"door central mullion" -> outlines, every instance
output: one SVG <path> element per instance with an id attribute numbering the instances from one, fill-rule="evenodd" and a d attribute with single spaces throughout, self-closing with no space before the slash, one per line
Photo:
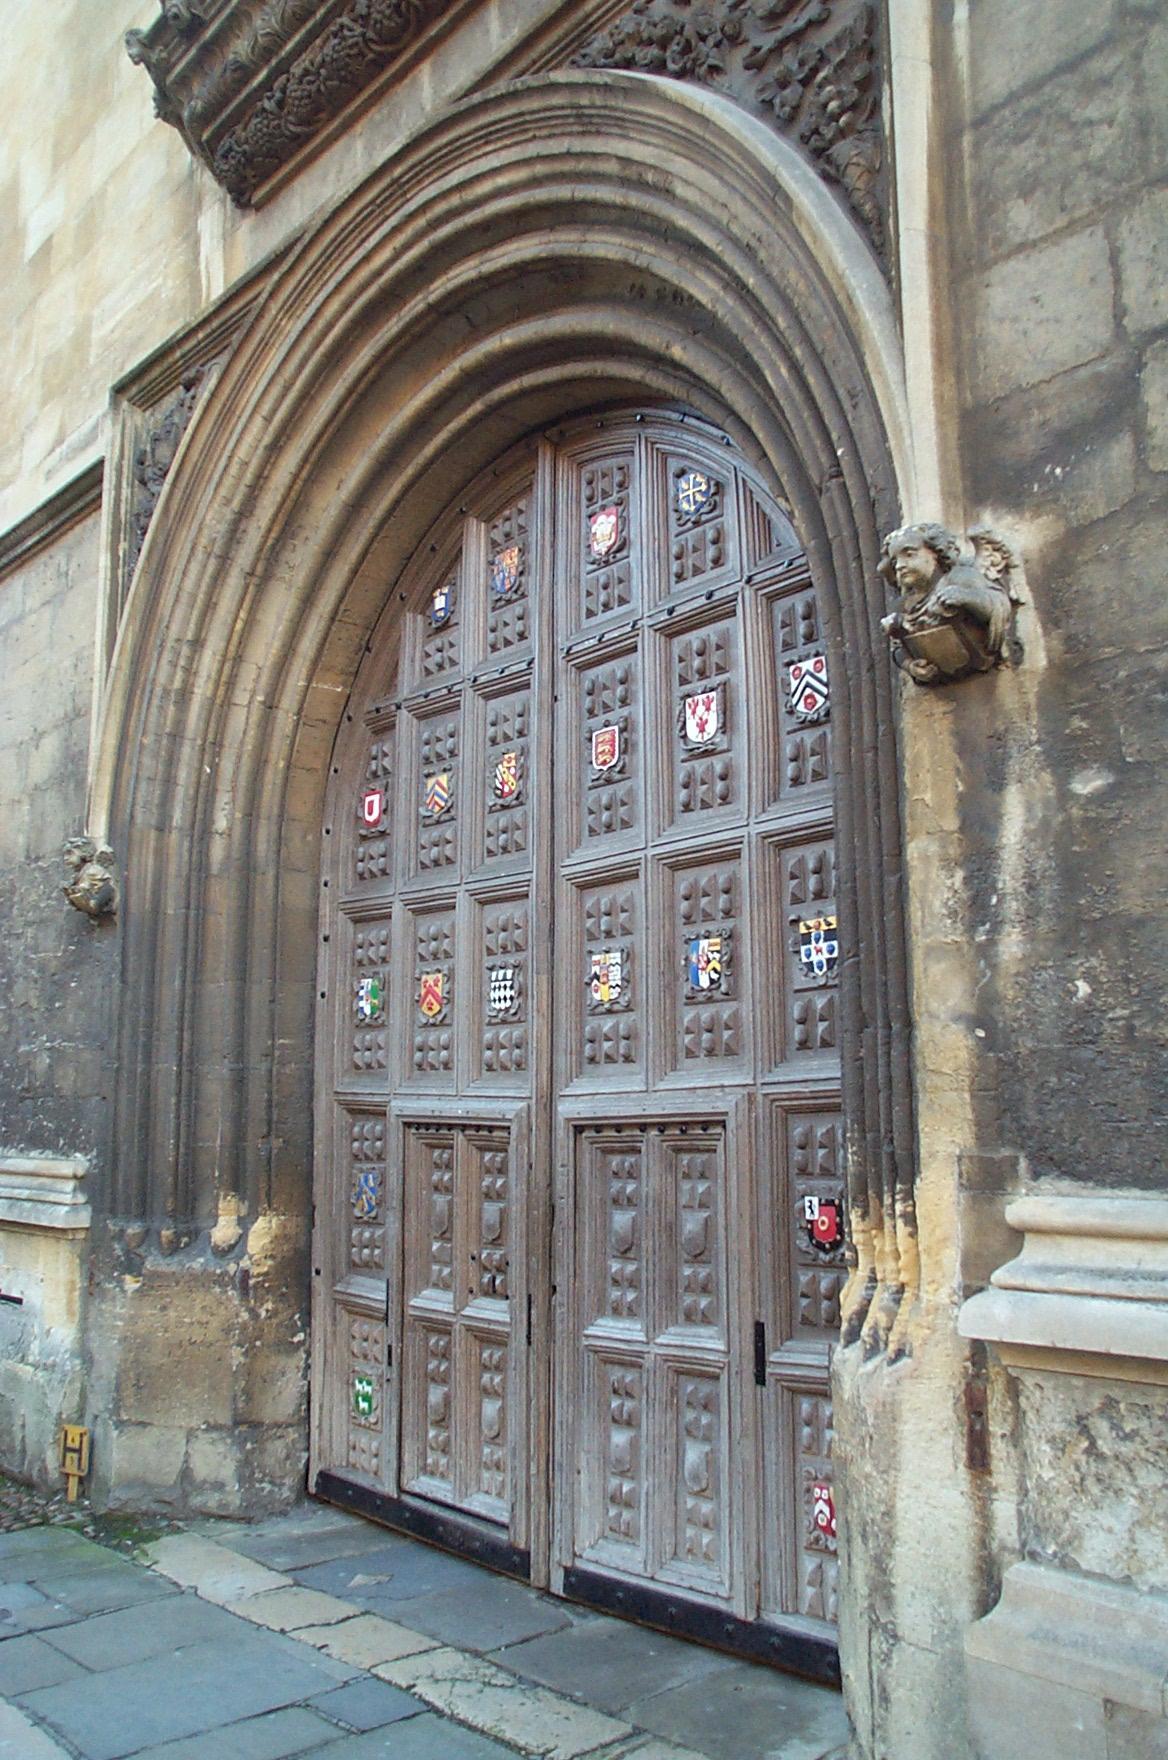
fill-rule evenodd
<path id="1" fill-rule="evenodd" d="M 549 1584 L 551 1471 L 554 1194 L 553 1100 L 556 858 L 555 840 L 556 548 L 556 451 L 544 440 L 537 448 L 532 500 L 531 538 L 537 587 L 533 608 L 532 724 L 530 751 L 534 795 L 531 922 L 532 1002 L 532 1092 L 527 1165 L 524 1171 L 526 1239 L 526 1310 L 524 1331 L 513 1312 L 513 1350 L 525 1352 L 527 1399 L 527 1535 L 533 1583 Z"/>

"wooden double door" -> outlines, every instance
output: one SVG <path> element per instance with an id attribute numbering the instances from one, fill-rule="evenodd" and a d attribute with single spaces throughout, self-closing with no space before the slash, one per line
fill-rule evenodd
<path id="1" fill-rule="evenodd" d="M 840 945 L 834 905 L 829 674 L 812 581 L 790 522 L 721 435 L 692 419 L 647 411 L 608 416 L 519 447 L 451 509 L 407 569 L 361 672 L 337 748 L 325 838 L 315 1250 L 313 1483 L 318 1492 L 572 1596 L 830 1676 L 836 1561 L 827 1352 L 838 1323 L 844 1229 L 836 1024 Z"/>

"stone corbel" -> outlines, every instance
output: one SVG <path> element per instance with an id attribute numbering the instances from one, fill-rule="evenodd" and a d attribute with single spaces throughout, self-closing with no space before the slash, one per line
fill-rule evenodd
<path id="1" fill-rule="evenodd" d="M 69 875 L 61 889 L 69 903 L 88 917 L 91 923 L 115 917 L 117 911 L 119 894 L 112 850 L 88 837 L 76 837 L 68 840 L 63 848 L 63 858 Z"/>
<path id="2" fill-rule="evenodd" d="M 1026 1237 L 1020 1254 L 993 1273 L 990 1287 L 967 1299 L 959 1313 L 961 1336 L 991 1343 L 1007 1366 L 1168 1384 L 1168 1198 L 1051 1195 L 1023 1196 L 1006 1205 L 1005 1222 Z"/>
<path id="3" fill-rule="evenodd" d="M 936 523 L 920 523 L 901 528 L 885 537 L 879 574 L 901 597 L 899 608 L 881 620 L 896 662 L 919 685 L 951 683 L 976 673 L 989 671 L 1007 661 L 1016 605 L 1020 604 L 1020 560 L 1005 538 L 983 526 L 970 531 L 967 548 L 955 533 Z"/>

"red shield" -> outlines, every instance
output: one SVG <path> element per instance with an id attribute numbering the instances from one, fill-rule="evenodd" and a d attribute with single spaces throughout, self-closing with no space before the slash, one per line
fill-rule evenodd
<path id="1" fill-rule="evenodd" d="M 842 1207 L 838 1198 L 807 1194 L 802 1201 L 804 1223 L 810 1244 L 820 1252 L 830 1253 L 841 1244 L 843 1237 Z"/>
<path id="2" fill-rule="evenodd" d="M 833 1539 L 837 1538 L 837 1522 L 831 1486 L 827 1483 L 817 1482 L 812 1485 L 812 1520 L 814 1528 L 826 1538 Z"/>
<path id="3" fill-rule="evenodd" d="M 620 726 L 614 724 L 594 730 L 592 737 L 592 767 L 601 773 L 616 766 L 620 757 Z"/>
<path id="4" fill-rule="evenodd" d="M 589 518 L 589 544 L 591 555 L 598 560 L 607 556 L 617 547 L 620 535 L 619 508 L 613 504 L 598 509 Z"/>
<path id="5" fill-rule="evenodd" d="M 379 824 L 384 816 L 385 798 L 384 791 L 378 787 L 366 791 L 363 796 L 362 805 L 362 819 L 364 824 L 371 827 Z"/>

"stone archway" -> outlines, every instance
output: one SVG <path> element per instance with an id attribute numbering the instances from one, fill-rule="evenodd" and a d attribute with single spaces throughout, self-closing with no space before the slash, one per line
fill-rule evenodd
<path id="1" fill-rule="evenodd" d="M 439 509 L 512 440 L 548 421 L 607 402 L 670 402 L 711 418 L 785 497 L 808 556 L 841 689 L 836 724 L 843 933 L 854 949 L 853 1007 L 843 1022 L 851 1213 L 859 1264 L 850 1285 L 849 1326 L 883 1347 L 915 1267 L 899 824 L 889 668 L 867 584 L 911 476 L 890 295 L 865 245 L 795 153 L 719 98 L 639 76 L 553 75 L 473 99 L 436 123 L 314 230 L 280 271 L 246 338 L 196 418 L 143 550 L 107 697 L 92 816 L 125 855 L 123 1002 L 114 1154 L 108 1201 L 113 1261 L 128 1226 L 146 1259 L 140 1283 L 110 1283 L 95 1312 L 95 1397 L 111 1431 L 101 1457 L 113 1481 L 133 1476 L 124 1437 L 150 1431 L 123 1372 L 165 1305 L 205 1345 L 206 1371 L 175 1396 L 170 1428 L 200 1437 L 205 1470 L 187 1463 L 190 1498 L 213 1505 L 234 1481 L 251 1504 L 280 1497 L 302 1450 L 303 1311 L 311 1157 L 312 1031 L 320 823 L 333 739 L 360 657 L 403 566 Z"/>

